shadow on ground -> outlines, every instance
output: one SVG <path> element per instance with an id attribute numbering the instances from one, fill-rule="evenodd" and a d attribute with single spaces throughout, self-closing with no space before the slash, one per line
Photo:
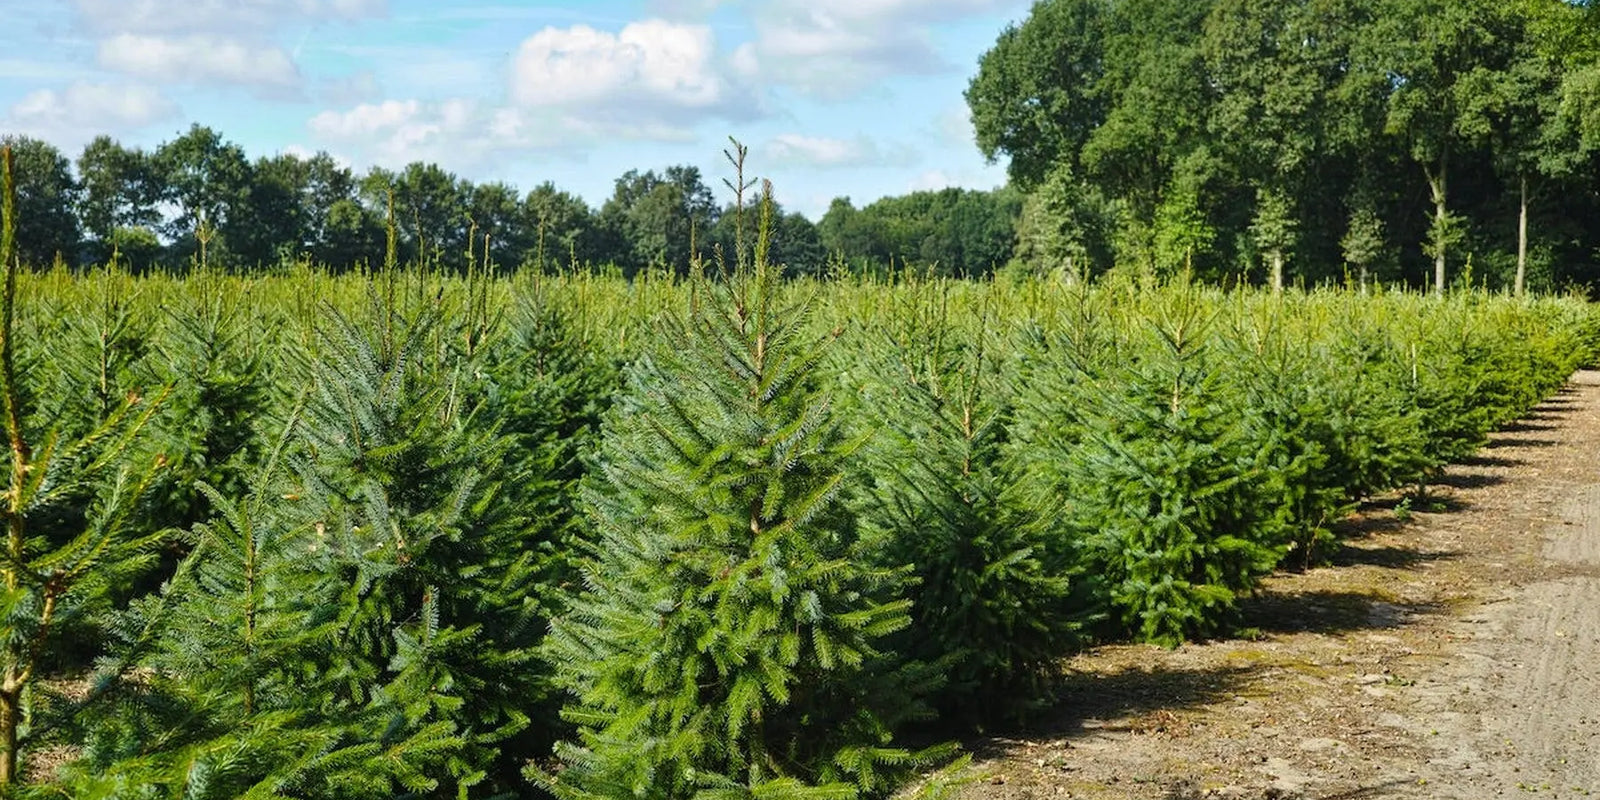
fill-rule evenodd
<path id="1" fill-rule="evenodd" d="M 1069 673 L 1060 678 L 1053 693 L 1056 701 L 1050 709 L 1039 712 L 1029 723 L 1007 727 L 1002 737 L 1043 738 L 1067 737 L 1084 732 L 1087 721 L 1130 720 L 1153 717 L 1159 720 L 1164 714 L 1205 705 L 1242 692 L 1262 669 L 1258 664 L 1200 669 L 1131 668 L 1109 673 Z M 979 759 L 1005 752 L 1012 742 L 1010 738 L 995 738 L 971 743 L 970 748 Z"/>
<path id="2" fill-rule="evenodd" d="M 1393 792 L 1400 787 L 1412 785 L 1412 780 L 1398 779 L 1356 789 L 1312 797 L 1306 795 L 1286 793 L 1279 789 L 1269 788 L 1252 795 L 1230 795 L 1242 800 L 1302 800 L 1363 800 L 1393 796 Z M 1198 781 L 1186 781 L 1167 789 L 1161 800 L 1199 800 L 1218 797 L 1217 793 L 1203 787 Z"/>
<path id="3" fill-rule="evenodd" d="M 1529 463 L 1524 459 L 1484 454 L 1478 454 L 1464 459 L 1460 462 L 1460 466 L 1483 468 L 1513 468 L 1525 466 Z"/>
<path id="4" fill-rule="evenodd" d="M 1461 490 L 1486 488 L 1502 484 L 1508 480 L 1506 476 L 1489 473 L 1474 473 L 1449 472 L 1435 481 L 1434 486 L 1443 487 Z"/>
<path id="5" fill-rule="evenodd" d="M 1553 417 L 1548 417 L 1535 413 L 1503 425 L 1497 431 L 1504 433 L 1539 432 L 1546 432 L 1559 429 L 1556 425 L 1545 424 L 1545 420 L 1557 419 Z"/>
<path id="6" fill-rule="evenodd" d="M 1540 448 L 1553 447 L 1562 443 L 1554 439 L 1533 438 L 1527 439 L 1497 438 L 1487 443 L 1484 447 L 1491 450 L 1515 447 L 1531 447 Z"/>
<path id="7" fill-rule="evenodd" d="M 1458 556 L 1454 552 L 1423 552 L 1412 548 L 1389 546 L 1374 547 L 1360 546 L 1347 543 L 1328 560 L 1331 567 L 1372 566 L 1399 569 L 1409 569 L 1424 564 L 1452 560 Z"/>
<path id="8" fill-rule="evenodd" d="M 1240 608 L 1246 626 L 1267 633 L 1315 633 L 1330 634 L 1400 627 L 1423 615 L 1437 613 L 1443 609 L 1432 604 L 1392 602 L 1372 592 L 1326 590 L 1307 592 L 1264 592 L 1241 603 Z"/>

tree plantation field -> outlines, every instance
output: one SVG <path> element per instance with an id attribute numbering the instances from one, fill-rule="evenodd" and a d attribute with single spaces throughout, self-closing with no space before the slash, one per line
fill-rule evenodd
<path id="1" fill-rule="evenodd" d="M 806 217 L 791 207 L 774 215 L 774 260 L 796 274 L 819 275 L 836 269 L 882 276 L 905 263 L 949 276 L 984 276 L 994 272 L 1099 274 L 1118 266 L 1169 275 L 1187 267 L 1204 280 L 1318 285 L 1356 275 L 1419 287 L 1469 285 L 1544 292 L 1600 285 L 1595 219 L 1600 200 L 1600 5 L 1574 0 L 1041 0 L 1001 32 L 975 65 L 964 98 L 946 100 L 971 116 L 973 145 L 1007 169 L 1004 187 L 946 187 L 886 197 L 835 197 Z M 615 177 L 607 196 L 583 198 L 550 182 L 516 188 L 492 174 L 461 175 L 436 162 L 347 165 L 331 153 L 249 152 L 223 132 L 197 122 L 159 142 L 97 136 L 80 147 L 5 133 L 21 164 L 19 249 L 31 263 L 89 266 L 115 259 L 135 270 L 182 270 L 193 264 L 239 271 L 307 261 L 339 270 L 383 263 L 386 219 L 395 222 L 401 259 L 454 269 L 483 255 L 505 268 L 585 265 L 632 274 L 654 268 L 686 269 L 690 254 L 715 242 L 730 250 L 741 209 L 720 194 L 721 181 L 692 164 L 599 166 Z M 783 155 L 769 140 L 754 151 L 763 169 Z"/>
<path id="2" fill-rule="evenodd" d="M 126 797 L 881 797 L 958 756 L 951 742 L 1047 708 L 1063 659 L 1097 642 L 1169 643 L 1238 632 L 1238 606 L 1271 572 L 1319 564 L 1335 547 L 1334 523 L 1364 498 L 1399 489 L 1425 503 L 1433 477 L 1559 387 L 1600 342 L 1596 316 L 1585 302 L 1459 292 L 1442 299 L 1405 293 L 1225 291 L 1188 282 L 967 282 L 918 278 L 777 281 L 759 248 L 745 268 L 621 279 L 590 275 L 446 276 L 409 269 L 356 274 L 132 276 L 114 271 L 19 273 L 5 291 L 4 388 L 11 450 L 0 742 L 15 743 L 5 776 L 23 796 Z"/>

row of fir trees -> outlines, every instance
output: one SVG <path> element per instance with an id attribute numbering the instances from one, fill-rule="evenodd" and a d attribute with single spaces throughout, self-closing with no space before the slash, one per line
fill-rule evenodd
<path id="1" fill-rule="evenodd" d="M 1048 706 L 1063 656 L 1100 641 L 1174 642 L 1232 631 L 1263 575 L 1319 562 L 1337 547 L 1335 522 L 1360 499 L 1401 487 L 1423 492 L 1442 467 L 1557 389 L 1600 340 L 1594 314 L 1579 301 L 1325 291 L 1277 295 L 1148 282 L 781 281 L 768 246 L 776 214 L 762 202 L 724 261 L 701 263 L 690 276 L 448 276 L 394 264 L 353 276 L 314 271 L 258 277 L 21 271 L 7 190 L 0 318 L 0 403 L 10 454 L 0 595 L 0 792 L 12 797 L 137 798 L 884 798 L 919 772 L 954 781 L 952 739 Z"/>

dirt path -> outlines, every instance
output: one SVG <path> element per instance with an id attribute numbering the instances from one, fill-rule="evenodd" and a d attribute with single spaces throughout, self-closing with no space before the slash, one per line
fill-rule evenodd
<path id="1" fill-rule="evenodd" d="M 1302 798 L 1324 800 L 1386 798 L 1600 797 L 1600 372 L 1581 372 L 1563 393 L 1493 440 L 1477 458 L 1448 472 L 1438 503 L 1416 510 L 1375 505 L 1351 522 L 1353 538 L 1332 567 L 1273 578 L 1248 613 L 1260 637 L 1187 646 L 1171 651 L 1141 646 L 1107 647 L 1073 660 L 1062 709 L 1023 735 L 981 743 L 967 798 Z"/>

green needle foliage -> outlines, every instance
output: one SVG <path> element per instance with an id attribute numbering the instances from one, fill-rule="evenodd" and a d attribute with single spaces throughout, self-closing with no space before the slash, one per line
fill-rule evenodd
<path id="1" fill-rule="evenodd" d="M 436 309 L 424 303 L 408 309 L 392 298 L 378 297 L 362 325 L 334 313 L 311 369 L 311 389 L 294 466 L 299 520 L 316 532 L 323 585 L 317 591 L 338 607 L 328 673 L 345 684 L 340 693 L 351 703 L 377 703 L 393 709 L 393 729 L 425 731 L 435 727 L 459 735 L 463 748 L 448 764 L 448 783 L 495 793 L 520 786 L 519 770 L 548 729 L 528 741 L 529 715 L 544 695 L 544 675 L 533 658 L 549 612 L 538 600 L 550 555 L 522 494 L 508 487 L 507 456 L 511 441 L 467 399 L 475 394 L 462 384 L 479 367 L 441 338 Z"/>
<path id="2" fill-rule="evenodd" d="M 881 331 L 859 355 L 862 422 L 876 432 L 859 465 L 869 487 L 859 503 L 861 517 L 883 540 L 880 563 L 890 566 L 911 565 L 912 626 L 892 640 L 901 657 L 942 666 L 949 680 L 937 697 L 941 717 L 951 722 L 995 722 L 1047 699 L 1058 659 L 1078 644 L 1083 604 L 1071 594 L 1075 555 L 1041 531 L 1039 510 L 1018 492 L 1018 464 L 1004 456 L 1012 409 L 1003 339 L 989 328 L 996 322 L 986 307 L 969 320 L 950 313 L 951 285 L 913 282 Z"/>
<path id="3" fill-rule="evenodd" d="M 39 671 L 56 646 L 60 629 L 75 624 L 92 599 L 148 563 L 162 534 L 135 525 L 139 504 L 165 463 L 164 458 L 135 459 L 136 447 L 164 393 L 149 399 L 130 393 L 82 435 L 63 435 L 56 429 L 37 430 L 29 425 L 16 364 L 15 328 L 18 266 L 14 243 L 15 201 L 12 153 L 7 147 L 0 154 L 3 171 L 0 194 L 4 199 L 0 260 L 5 282 L 0 292 L 0 398 L 10 453 L 7 489 L 0 510 L 7 538 L 0 559 L 0 742 L 0 792 L 17 782 L 24 729 Z"/>
<path id="4" fill-rule="evenodd" d="M 774 268 L 758 243 L 754 265 L 720 281 L 697 281 L 688 309 L 665 320 L 655 346 L 628 373 L 628 389 L 608 419 L 585 498 L 594 534 L 583 563 L 585 589 L 553 627 L 547 651 L 559 684 L 574 696 L 565 716 L 578 726 L 578 737 L 557 747 L 560 769 L 536 777 L 560 798 L 844 798 L 887 793 L 902 773 L 943 751 L 914 754 L 891 743 L 896 718 L 915 708 L 877 645 L 909 624 L 908 601 L 892 598 L 900 574 L 872 566 L 861 537 L 839 496 L 853 450 L 813 374 L 825 350 L 804 328 L 808 305 L 780 303 Z"/>
<path id="5" fill-rule="evenodd" d="M 1056 463 L 1054 470 L 1040 470 L 1043 491 L 1064 503 L 1058 534 L 1081 547 L 1084 571 L 1098 583 L 1097 596 L 1118 627 L 1112 630 L 1143 640 L 1172 645 L 1192 637 L 1215 634 L 1231 621 L 1237 599 L 1278 563 L 1288 543 L 1282 514 L 1260 487 L 1258 457 L 1223 401 L 1226 396 L 1209 343 L 1208 312 L 1196 289 L 1181 284 L 1159 292 L 1146 316 L 1136 315 L 1121 344 L 1121 358 L 1085 360 L 1077 354 L 1093 348 L 1071 340 L 1054 345 L 1064 362 L 1060 377 L 1036 397 L 1034 414 L 1067 418 L 1053 427 L 1036 425 L 1035 458 Z"/>
<path id="6" fill-rule="evenodd" d="M 151 511 L 161 516 L 156 524 L 185 530 L 212 517 L 211 503 L 199 486 L 206 484 L 223 497 L 242 498 L 248 493 L 248 480 L 255 467 L 263 462 L 258 430 L 282 428 L 282 420 L 271 426 L 267 417 L 273 414 L 268 358 L 272 328 L 252 314 L 253 286 L 242 291 L 211 275 L 200 275 L 169 306 L 162 329 L 150 348 L 149 370 L 175 389 L 155 423 L 157 437 L 171 464 L 158 491 L 163 493 Z"/>
<path id="7" fill-rule="evenodd" d="M 1600 314 L 1576 298 L 1505 298 L 1467 289 L 1440 299 L 1385 290 L 1226 291 L 1149 277 L 1203 251 L 1182 243 L 1240 223 L 1191 214 L 1215 190 L 1194 161 L 1189 175 L 1126 240 L 1139 261 L 995 283 L 925 278 L 907 266 L 888 278 L 778 279 L 771 200 L 749 206 L 737 180 L 730 274 L 645 270 L 627 280 L 595 273 L 499 275 L 503 229 L 470 247 L 419 227 L 431 253 L 466 252 L 465 277 L 420 269 L 337 276 L 306 262 L 274 276 L 21 272 L 5 238 L 0 389 L 11 476 L 0 502 L 7 532 L 0 574 L 0 794 L 31 797 L 222 798 L 850 798 L 885 797 L 951 749 L 906 747 L 931 740 L 930 725 L 985 726 L 1048 702 L 1059 658 L 1087 642 L 1132 638 L 1168 643 L 1225 632 L 1266 571 L 1329 557 L 1348 508 L 1426 490 L 1443 469 L 1525 414 L 1600 352 Z M 1311 253 L 1320 234 L 1301 224 L 1299 239 L 1255 244 Z M 930 793 L 953 781 L 960 762 L 921 782 Z M 738 230 L 752 208 L 762 208 L 760 236 Z"/>

